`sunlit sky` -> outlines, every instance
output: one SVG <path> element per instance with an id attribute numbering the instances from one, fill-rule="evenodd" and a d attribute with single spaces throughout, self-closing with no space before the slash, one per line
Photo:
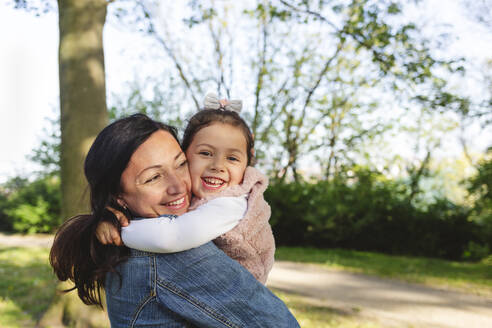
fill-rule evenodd
<path id="1" fill-rule="evenodd" d="M 0 107 L 2 115 L 0 122 L 0 140 L 2 140 L 2 148 L 0 152 L 0 183 L 17 174 L 25 174 L 34 169 L 26 157 L 39 142 L 43 134 L 43 128 L 48 126 L 47 117 L 54 118 L 58 109 L 58 65 L 57 61 L 58 33 L 58 20 L 56 12 L 37 17 L 22 10 L 15 10 L 6 0 L 0 0 Z M 426 13 L 409 13 L 410 16 L 423 15 L 449 25 L 450 30 L 457 38 L 451 40 L 450 50 L 455 53 L 482 62 L 487 56 L 492 57 L 492 33 L 462 15 L 463 8 L 459 7 L 458 0 L 444 2 L 437 0 L 428 0 Z M 116 93 L 124 81 L 131 81 L 134 76 L 135 66 L 121 64 L 135 58 L 129 58 L 124 50 L 131 42 L 125 32 L 117 30 L 115 26 L 107 25 L 105 29 L 105 56 L 108 93 Z"/>

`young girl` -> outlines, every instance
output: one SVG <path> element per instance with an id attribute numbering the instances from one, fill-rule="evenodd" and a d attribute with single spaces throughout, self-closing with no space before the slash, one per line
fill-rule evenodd
<path id="1" fill-rule="evenodd" d="M 131 248 L 147 251 L 166 253 L 179 251 L 198 246 L 211 240 L 229 256 L 237 261 L 252 273 L 255 278 L 264 284 L 271 269 L 274 261 L 275 244 L 271 228 L 268 222 L 270 215 L 270 208 L 263 198 L 263 194 L 268 184 L 268 179 L 251 165 L 254 158 L 254 140 L 250 129 L 238 113 L 242 107 L 239 101 L 219 101 L 215 95 L 208 94 L 205 101 L 205 108 L 192 116 L 185 130 L 182 147 L 187 156 L 191 179 L 193 198 L 190 209 L 195 211 L 186 213 L 184 217 L 202 218 L 202 222 L 186 219 L 192 223 L 170 231 L 168 221 L 164 224 L 155 219 L 146 219 L 134 221 L 128 226 L 122 228 L 122 238 L 125 245 Z M 231 196 L 239 197 L 247 193 L 248 207 L 246 213 L 234 229 L 227 231 L 227 227 L 214 224 L 209 227 L 208 216 L 201 213 L 203 206 L 209 204 L 211 200 L 219 197 L 221 200 Z M 227 221 L 228 227 L 236 219 L 229 217 Z M 238 212 L 233 217 L 241 217 Z M 192 230 L 192 237 L 187 233 Z M 213 203 L 219 204 L 217 199 Z M 179 216 L 176 221 L 182 220 Z"/>

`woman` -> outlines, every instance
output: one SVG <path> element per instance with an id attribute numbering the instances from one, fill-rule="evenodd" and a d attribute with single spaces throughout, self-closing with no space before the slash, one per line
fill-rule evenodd
<path id="1" fill-rule="evenodd" d="M 165 254 L 157 254 L 132 250 L 122 247 L 102 246 L 95 237 L 95 229 L 101 220 L 117 222 L 112 214 L 106 210 L 108 206 L 127 213 L 142 217 L 157 216 L 164 214 L 180 215 L 186 212 L 190 198 L 190 179 L 185 157 L 179 146 L 175 129 L 138 114 L 117 121 L 106 127 L 96 138 L 85 160 L 85 173 L 90 186 L 92 214 L 71 218 L 58 230 L 50 255 L 50 261 L 59 279 L 63 281 L 69 279 L 73 281 L 80 297 L 85 303 L 102 305 L 99 289 L 105 287 L 108 312 L 112 327 L 136 327 L 140 326 L 159 327 L 299 327 L 298 323 L 283 303 L 241 266 L 222 252 L 211 242 L 184 252 Z M 160 179 L 156 181 L 146 176 L 149 170 L 158 170 Z"/>

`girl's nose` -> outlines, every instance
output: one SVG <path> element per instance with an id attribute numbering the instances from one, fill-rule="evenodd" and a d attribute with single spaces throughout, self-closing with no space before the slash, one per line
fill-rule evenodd
<path id="1" fill-rule="evenodd" d="M 210 170 L 211 169 L 213 171 L 220 172 L 224 172 L 225 170 L 224 164 L 222 160 L 220 159 L 215 159 L 211 164 Z"/>

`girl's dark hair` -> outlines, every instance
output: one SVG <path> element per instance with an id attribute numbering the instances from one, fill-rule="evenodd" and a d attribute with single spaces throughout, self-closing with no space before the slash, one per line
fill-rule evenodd
<path id="1" fill-rule="evenodd" d="M 247 165 L 254 165 L 255 160 L 253 152 L 254 148 L 254 139 L 251 130 L 245 121 L 241 118 L 237 112 L 219 109 L 204 109 L 193 115 L 190 119 L 184 133 L 181 147 L 185 153 L 187 149 L 188 149 L 195 135 L 202 129 L 214 123 L 219 123 L 228 124 L 232 126 L 237 127 L 241 130 L 246 140 L 247 154 Z"/>
<path id="2" fill-rule="evenodd" d="M 142 114 L 135 114 L 128 117 L 115 121 L 103 129 L 98 135 L 92 145 L 85 159 L 84 170 L 89 186 L 90 196 L 91 213 L 86 215 L 79 215 L 71 218 L 61 225 L 56 234 L 50 253 L 50 263 L 59 280 L 63 281 L 70 280 L 76 285 L 65 292 L 76 289 L 80 298 L 86 305 L 98 305 L 102 307 L 100 288 L 104 287 L 104 279 L 107 272 L 115 272 L 115 266 L 125 260 L 129 253 L 128 248 L 102 245 L 95 236 L 95 231 L 100 221 L 110 221 L 119 227 L 118 221 L 112 213 L 107 210 L 108 206 L 127 213 L 116 201 L 120 191 L 120 182 L 121 176 L 134 152 L 143 143 L 155 132 L 159 130 L 167 131 L 178 141 L 177 132 L 175 128 L 153 120 Z"/>

